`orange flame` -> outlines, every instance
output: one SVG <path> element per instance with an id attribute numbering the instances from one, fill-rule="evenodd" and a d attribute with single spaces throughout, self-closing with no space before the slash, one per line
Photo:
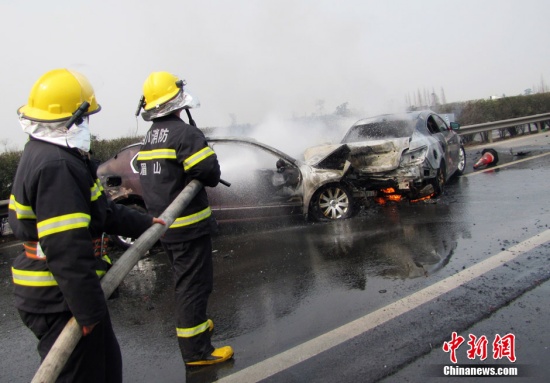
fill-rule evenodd
<path id="1" fill-rule="evenodd" d="M 429 195 L 418 199 L 412 200 L 409 201 L 412 203 L 417 202 L 429 199 L 431 199 L 431 197 L 435 194 L 431 194 Z"/>
<path id="2" fill-rule="evenodd" d="M 390 188 L 381 189 L 380 191 L 382 194 L 374 199 L 377 204 L 383 205 L 387 203 L 389 201 L 398 202 L 402 200 L 403 196 L 399 194 L 395 194 L 395 189 L 390 187 Z M 426 200 L 432 198 L 434 194 L 430 194 L 430 195 L 420 198 L 414 200 L 410 200 L 411 203 Z"/>
<path id="3" fill-rule="evenodd" d="M 401 201 L 402 197 L 400 194 L 393 194 L 395 193 L 395 189 L 390 187 L 390 188 L 381 189 L 380 192 L 384 194 L 374 199 L 379 204 L 384 205 L 387 201 L 392 201 L 396 202 Z"/>

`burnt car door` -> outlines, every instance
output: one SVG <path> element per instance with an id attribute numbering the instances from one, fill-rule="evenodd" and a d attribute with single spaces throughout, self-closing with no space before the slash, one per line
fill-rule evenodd
<path id="1" fill-rule="evenodd" d="M 128 204 L 127 201 L 136 200 L 142 200 L 142 190 L 139 175 L 139 169 L 136 162 L 136 159 L 142 143 L 137 143 L 128 146 L 122 149 L 115 155 L 108 160 L 104 162 L 98 167 L 97 174 L 104 188 L 104 191 L 109 198 L 118 203 Z"/>
<path id="2" fill-rule="evenodd" d="M 301 171 L 292 158 L 259 143 L 248 140 L 208 138 L 209 144 L 216 153 L 220 165 L 222 178 L 231 183 L 230 188 L 222 185 L 208 189 L 209 202 L 217 221 L 237 221 L 261 219 L 302 214 Z"/>
<path id="3" fill-rule="evenodd" d="M 459 158 L 460 142 L 460 137 L 453 131 L 449 127 L 445 121 L 441 117 L 436 114 L 431 114 L 428 119 L 428 128 L 438 139 L 442 144 L 445 154 L 446 173 L 448 179 L 456 171 Z"/>

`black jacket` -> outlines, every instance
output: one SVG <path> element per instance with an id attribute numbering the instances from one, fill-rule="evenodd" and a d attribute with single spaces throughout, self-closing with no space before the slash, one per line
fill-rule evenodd
<path id="1" fill-rule="evenodd" d="M 101 258 L 94 256 L 92 239 L 101 237 L 102 233 L 116 234 L 137 237 L 152 225 L 152 217 L 114 203 L 106 197 L 92 165 L 78 150 L 66 148 L 31 138 L 26 145 L 17 170 L 10 199 L 9 222 L 15 236 L 22 241 L 38 241 L 45 256 L 42 260 L 29 258 L 23 253 L 15 259 L 12 269 L 15 285 L 16 308 L 33 313 L 54 313 L 70 310 L 80 325 L 91 325 L 105 316 L 106 305 L 97 270 L 104 269 Z"/>
<path id="2" fill-rule="evenodd" d="M 154 215 L 158 215 L 162 213 L 190 181 L 194 179 L 201 181 L 203 185 L 213 187 L 218 184 L 220 177 L 220 167 L 215 153 L 208 145 L 204 135 L 199 129 L 186 123 L 177 116 L 173 114 L 155 119 L 146 136 L 137 159 L 140 166 L 140 179 L 143 190 L 143 195 L 148 211 Z M 212 219 L 206 190 L 202 188 L 183 212 L 170 227 L 162 238 L 164 242 L 170 243 L 192 239 L 210 233 L 210 224 Z"/>

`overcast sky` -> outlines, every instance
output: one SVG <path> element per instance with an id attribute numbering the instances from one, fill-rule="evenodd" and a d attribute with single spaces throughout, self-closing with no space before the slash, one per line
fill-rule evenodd
<path id="1" fill-rule="evenodd" d="M 18 1 L 0 0 L 1 72 L 0 94 L 1 150 L 8 146 L 21 148 L 27 137 L 22 131 L 17 120 L 16 109 L 26 103 L 31 86 L 47 70 L 63 67 L 80 71 L 90 79 L 103 110 L 90 120 L 91 131 L 104 139 L 145 133 L 149 125 L 140 118 L 138 126 L 134 115 L 145 78 L 153 71 L 169 71 L 187 80 L 189 90 L 200 99 L 202 106 L 192 114 L 200 127 L 228 126 L 234 118 L 239 123 L 268 124 L 275 133 L 284 119 L 318 113 L 318 100 L 324 100 L 324 112 L 331 113 L 344 102 L 365 116 L 405 109 L 406 96 L 427 89 L 440 95 L 442 88 L 447 102 L 463 101 L 505 94 L 509 96 L 521 94 L 527 89 L 550 83 L 550 0 L 277 0 L 187 1 L 183 0 L 123 1 L 36 0 Z"/>

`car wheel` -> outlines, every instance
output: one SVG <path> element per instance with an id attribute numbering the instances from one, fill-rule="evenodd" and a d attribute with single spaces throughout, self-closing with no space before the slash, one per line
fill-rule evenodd
<path id="1" fill-rule="evenodd" d="M 466 165 L 466 158 L 465 151 L 464 147 L 461 146 L 459 151 L 459 155 L 458 160 L 457 169 L 455 174 L 459 176 L 463 175 Z"/>
<path id="2" fill-rule="evenodd" d="M 123 250 L 127 249 L 135 242 L 136 238 L 115 235 L 111 235 L 110 238 L 113 243 L 118 247 Z M 130 208 L 138 211 L 144 213 L 148 212 L 147 211 L 143 206 L 136 204 L 126 205 Z"/>
<path id="3" fill-rule="evenodd" d="M 441 161 L 436 177 L 433 182 L 434 192 L 435 196 L 436 196 L 440 195 L 443 191 L 444 186 L 446 181 L 446 169 L 445 162 Z"/>
<path id="4" fill-rule="evenodd" d="M 318 221 L 323 220 L 336 220 L 349 218 L 353 215 L 354 209 L 354 203 L 351 191 L 345 186 L 341 184 L 330 184 L 322 187 L 314 194 L 310 205 L 310 209 L 313 219 Z"/>

